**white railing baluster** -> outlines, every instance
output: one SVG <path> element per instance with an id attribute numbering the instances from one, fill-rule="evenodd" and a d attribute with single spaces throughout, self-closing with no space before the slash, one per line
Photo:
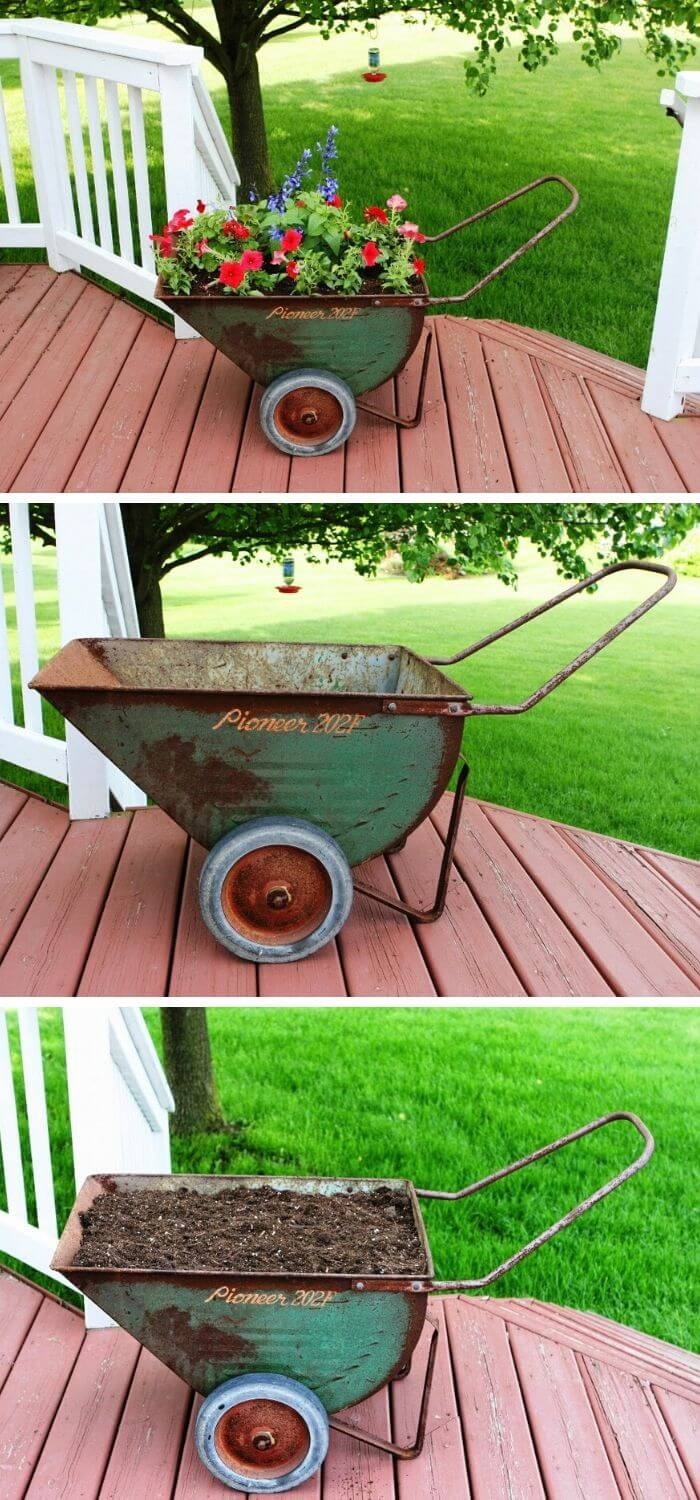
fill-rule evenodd
<path id="1" fill-rule="evenodd" d="M 11 674 L 9 647 L 9 639 L 4 594 L 2 569 L 0 565 L 0 722 L 9 725 L 14 725 L 15 721 Z"/>
<path id="2" fill-rule="evenodd" d="M 642 405 L 644 411 L 663 419 L 671 419 L 682 411 L 685 396 L 700 394 L 700 72 L 680 73 L 676 81 L 678 99 L 665 90 L 661 101 L 667 108 L 672 104 L 683 121 L 679 155 Z"/>
<path id="3" fill-rule="evenodd" d="M 151 203 L 147 158 L 142 94 L 140 88 L 128 85 L 128 98 L 134 181 L 142 267 L 154 273 L 155 265 L 152 243 L 150 237 L 153 231 Z"/>
<path id="4" fill-rule="evenodd" d="M 133 261 L 134 253 L 129 197 L 118 86 L 114 81 L 109 80 L 104 83 L 107 121 L 120 253 L 122 258 Z"/>
<path id="5" fill-rule="evenodd" d="M 38 655 L 33 570 L 29 521 L 28 503 L 10 502 L 9 509 L 16 613 L 24 722 L 25 728 L 43 734 L 42 704 L 40 696 L 28 687 L 28 683 L 38 670 Z"/>
<path id="6" fill-rule="evenodd" d="M 63 70 L 63 83 L 75 186 L 78 204 L 81 237 L 91 244 L 95 244 L 95 238 L 93 218 L 84 148 L 83 129 L 76 75 L 68 69 Z"/>
<path id="7" fill-rule="evenodd" d="M 0 176 L 7 206 L 9 225 L 19 225 L 21 221 L 16 185 L 14 167 L 12 156 L 1 79 L 0 82 Z"/>
<path id="8" fill-rule="evenodd" d="M 57 1237 L 57 1226 L 52 1163 L 41 1043 L 37 1009 L 22 1006 L 18 1011 L 19 1029 L 33 1177 L 39 1231 L 49 1237 Z"/>
<path id="9" fill-rule="evenodd" d="M 97 80 L 93 77 L 86 75 L 84 80 L 92 170 L 93 183 L 96 201 L 100 245 L 111 253 L 113 249 L 113 242 L 108 185 Z"/>
<path id="10" fill-rule="evenodd" d="M 0 1011 L 0 1153 L 2 1160 L 8 1215 L 20 1220 L 27 1220 L 27 1209 L 17 1108 L 5 1012 Z"/>

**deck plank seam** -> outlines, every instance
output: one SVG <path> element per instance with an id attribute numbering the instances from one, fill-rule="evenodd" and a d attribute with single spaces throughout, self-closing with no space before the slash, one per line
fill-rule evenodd
<path id="1" fill-rule="evenodd" d="M 608 454 L 619 479 L 623 492 L 630 493 L 629 484 L 615 447 L 600 414 L 592 395 L 589 381 L 584 372 L 577 372 L 577 376 L 587 407 L 600 438 Z"/>
<path id="2" fill-rule="evenodd" d="M 25 789 L 18 786 L 14 788 L 13 784 L 2 782 L 0 785 L 6 785 L 10 786 L 20 794 L 24 793 L 24 800 L 20 802 L 11 817 L 9 822 L 0 832 L 0 845 L 21 812 L 33 794 L 28 792 L 25 793 Z"/>
<path id="3" fill-rule="evenodd" d="M 513 460 L 513 455 L 509 446 L 503 421 L 501 409 L 497 396 L 494 378 L 481 330 L 478 331 L 481 355 L 491 393 L 491 397 L 499 428 L 501 441 L 514 492 L 518 493 Z"/>
<path id="4" fill-rule="evenodd" d="M 672 486 L 657 483 L 655 474 L 649 472 L 648 453 L 641 451 L 635 439 L 634 453 L 644 472 L 647 482 L 642 488 L 635 489 L 632 477 L 620 454 L 620 460 L 624 467 L 630 493 L 641 493 L 645 490 L 655 493 L 662 493 L 672 488 Z M 677 493 L 688 493 L 687 488 L 672 457 L 668 452 L 664 444 L 660 444 L 674 474 L 678 488 Z M 600 413 L 602 419 L 605 423 L 605 417 L 599 399 L 596 395 L 592 384 L 591 393 Z M 655 431 L 650 425 L 650 431 Z"/>
<path id="5" fill-rule="evenodd" d="M 345 993 L 345 998 L 352 999 L 350 984 L 346 965 L 343 959 L 342 945 L 334 938 L 334 945 L 343 986 Z M 255 967 L 259 972 L 259 965 Z"/>
<path id="6" fill-rule="evenodd" d="M 198 399 L 192 415 L 187 436 L 182 448 L 182 452 L 176 475 L 175 475 L 169 492 L 174 495 L 177 491 L 179 480 L 191 441 L 194 435 L 206 392 L 213 374 L 217 350 L 212 346 L 211 357 L 206 376 L 201 385 Z"/>
<path id="7" fill-rule="evenodd" d="M 622 886 L 589 855 L 588 851 L 581 847 L 568 828 L 563 825 L 556 825 L 562 836 L 572 849 L 577 852 L 591 870 L 621 902 L 629 912 L 683 972 L 694 987 L 693 993 L 697 993 L 700 976 L 700 972 L 691 967 L 684 955 L 658 924 L 642 910 Z"/>
<path id="8" fill-rule="evenodd" d="M 185 840 L 183 857 L 179 873 L 178 889 L 170 935 L 170 942 L 164 988 L 165 996 L 170 998 L 175 954 L 180 927 L 184 920 L 184 899 L 188 867 L 192 842 L 191 836 L 187 835 Z"/>
<path id="9" fill-rule="evenodd" d="M 513 1346 L 509 1323 L 504 1319 L 504 1327 L 507 1345 L 523 1412 L 529 1435 L 531 1446 L 544 1497 L 548 1497 L 548 1490 L 544 1468 L 538 1445 L 536 1432 L 527 1398 L 522 1372 L 519 1365 L 516 1351 Z"/>
<path id="10" fill-rule="evenodd" d="M 87 1331 L 83 1325 L 82 1337 L 77 1347 L 74 1357 L 66 1374 L 61 1392 L 40 1443 L 39 1448 L 32 1461 L 32 1467 L 29 1484 L 33 1482 L 34 1475 L 41 1461 L 52 1429 L 56 1420 L 78 1361 L 79 1356 L 85 1345 Z M 44 1303 L 42 1299 L 39 1311 L 43 1308 Z M 26 1340 L 22 1346 L 21 1354 L 25 1347 Z M 64 1303 L 59 1304 L 64 1307 Z"/>
<path id="11" fill-rule="evenodd" d="M 43 866 L 37 883 L 19 917 L 9 939 L 4 946 L 0 937 L 0 961 L 3 961 L 12 944 L 49 872 L 67 835 L 70 824 L 67 820 L 61 837 L 51 855 L 47 864 Z"/>
<path id="12" fill-rule="evenodd" d="M 468 1485 L 468 1500 L 474 1500 L 475 1495 L 474 1476 L 472 1456 L 469 1451 L 466 1426 L 463 1414 L 458 1385 L 456 1352 L 453 1348 L 450 1325 L 444 1303 L 442 1309 L 442 1324 L 444 1332 L 448 1363 L 454 1399 L 454 1408 L 460 1436 Z"/>
<path id="13" fill-rule="evenodd" d="M 547 413 L 562 460 L 568 476 L 572 492 L 585 492 L 590 488 L 585 482 L 585 475 L 578 473 L 578 465 L 566 435 L 562 420 L 551 395 L 539 359 L 533 354 L 529 354 L 529 360 L 545 409 Z"/>
<path id="14" fill-rule="evenodd" d="M 88 292 L 88 283 L 84 284 L 75 300 L 65 311 L 44 348 L 37 348 L 34 360 L 16 391 L 4 407 L 0 403 L 0 420 L 9 413 L 17 400 L 23 395 L 27 383 L 34 374 L 45 355 L 49 353 L 55 341 L 62 335 L 65 325 L 74 311 L 82 302 Z M 3 359 L 12 355 L 14 345 L 21 337 L 29 319 L 45 299 L 53 287 L 53 283 L 30 312 L 2 351 Z M 21 344 L 24 348 L 24 339 Z"/>
<path id="15" fill-rule="evenodd" d="M 564 904 L 558 904 L 545 888 L 536 874 L 522 863 L 514 846 L 506 834 L 494 824 L 492 815 L 484 809 L 485 815 L 491 825 L 500 835 L 536 886 L 549 905 L 569 931 L 572 938 L 586 955 L 616 997 L 625 999 L 625 992 L 616 986 L 616 981 L 604 962 L 596 953 L 593 945 L 583 933 L 576 930 Z M 552 824 L 556 835 L 569 847 L 568 841 L 563 838 L 560 830 Z M 586 862 L 580 859 L 582 850 L 572 850 L 582 864 Z"/>
<path id="16" fill-rule="evenodd" d="M 592 1377 L 586 1356 L 578 1350 L 574 1350 L 574 1355 L 596 1424 L 616 1482 L 623 1500 L 641 1500 L 635 1488 L 614 1429 L 608 1417 Z"/>
<path id="17" fill-rule="evenodd" d="M 15 339 L 19 338 L 27 322 L 32 315 L 41 305 L 45 300 L 51 290 L 58 280 L 58 275 L 54 275 L 53 279 L 48 281 L 41 294 L 33 305 L 25 311 L 22 321 L 8 339 L 5 344 L 0 344 L 0 353 L 10 349 Z M 13 286 L 6 295 L 9 297 L 15 289 Z"/>
<path id="18" fill-rule="evenodd" d="M 159 379 L 148 403 L 137 431 L 133 434 L 131 446 L 125 460 L 124 466 L 115 485 L 115 493 L 122 493 L 122 488 L 126 475 L 131 464 L 156 401 L 178 346 L 177 341 L 173 341 L 173 345 L 162 369 Z M 73 470 L 66 488 L 68 490 L 73 474 Z M 79 459 L 75 467 L 77 468 L 81 460 Z"/>
<path id="19" fill-rule="evenodd" d="M 456 436 L 451 420 L 449 403 L 447 397 L 447 383 L 442 350 L 436 332 L 432 340 L 432 353 L 436 363 L 439 382 L 438 405 L 441 401 L 445 414 L 445 418 L 449 439 L 451 463 L 454 482 L 454 488 L 452 493 L 460 494 L 459 471 Z"/>
<path id="20" fill-rule="evenodd" d="M 686 493 L 691 493 L 691 488 L 685 481 L 684 477 L 680 473 L 678 466 L 673 456 L 667 437 L 667 430 L 670 424 L 655 418 L 650 420 L 652 421 L 653 429 L 662 445 L 670 462 L 679 474 L 679 478 L 683 486 Z M 700 487 L 700 476 L 696 487 Z M 680 415 L 686 415 L 685 411 L 682 411 Z"/>
<path id="21" fill-rule="evenodd" d="M 110 873 L 101 905 L 96 912 L 89 943 L 86 946 L 84 960 L 76 977 L 73 999 L 78 997 L 85 972 L 91 960 L 93 948 L 115 880 L 119 866 L 127 844 L 133 820 L 133 808 L 123 811 L 122 817 L 128 818 L 129 826 Z"/>
<path id="22" fill-rule="evenodd" d="M 455 846 L 454 857 L 454 865 L 460 877 L 469 890 L 484 921 L 492 934 L 495 942 L 505 955 L 522 987 L 525 998 L 534 998 L 524 969 L 519 963 L 514 945 L 509 943 L 506 936 L 501 936 L 494 922 L 490 920 L 488 911 L 479 897 L 478 885 L 469 877 L 467 860 L 460 856 L 460 851 Z M 435 821 L 433 813 L 430 813 L 431 820 L 439 835 L 440 831 Z"/>
<path id="23" fill-rule="evenodd" d="M 651 870 L 655 876 L 662 880 L 669 888 L 689 906 L 692 912 L 700 912 L 700 903 L 692 892 L 675 880 L 667 870 L 659 867 L 653 857 L 653 851 L 648 851 L 642 846 L 635 846 L 634 852 L 645 867 Z"/>
<path id="24" fill-rule="evenodd" d="M 697 1500 L 697 1491 L 679 1448 L 676 1444 L 661 1408 L 656 1397 L 652 1380 L 645 1382 L 640 1382 L 645 1400 L 670 1461 L 674 1465 L 687 1493 L 688 1500 Z"/>

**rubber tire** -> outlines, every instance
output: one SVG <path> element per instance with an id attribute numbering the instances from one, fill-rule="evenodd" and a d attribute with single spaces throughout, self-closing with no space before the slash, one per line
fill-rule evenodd
<path id="1" fill-rule="evenodd" d="M 262 429 L 269 441 L 284 453 L 300 457 L 320 456 L 342 446 L 350 436 L 354 428 L 357 414 L 355 399 L 351 389 L 342 378 L 328 371 L 313 369 L 301 369 L 279 376 L 265 389 L 261 400 L 259 417 Z M 301 386 L 316 386 L 331 393 L 340 404 L 343 415 L 340 427 L 332 437 L 316 444 L 296 442 L 280 433 L 274 421 L 276 407 L 282 398 Z"/>
<path id="2" fill-rule="evenodd" d="M 350 912 L 354 893 L 352 873 L 344 853 L 334 838 L 305 820 L 289 817 L 262 817 L 249 821 L 223 836 L 212 849 L 203 864 L 199 882 L 199 900 L 202 917 L 213 936 L 238 957 L 259 963 L 282 963 L 305 958 L 330 942 L 342 928 Z M 260 944 L 235 931 L 223 910 L 221 895 L 223 884 L 232 866 L 244 855 L 268 844 L 288 844 L 311 853 L 323 864 L 331 882 L 332 892 L 330 910 L 314 932 L 293 942 L 274 944 Z"/>
<path id="3" fill-rule="evenodd" d="M 299 1382 L 283 1376 L 263 1374 L 254 1374 L 233 1378 L 223 1383 L 205 1398 L 197 1417 L 194 1436 L 197 1453 L 204 1466 L 223 1484 L 246 1493 L 281 1493 L 297 1487 L 319 1470 L 326 1456 L 329 1439 L 329 1424 L 327 1412 L 316 1394 Z M 255 1399 L 269 1399 L 293 1408 L 301 1415 L 308 1428 L 310 1440 L 309 1450 L 299 1465 L 288 1474 L 277 1478 L 253 1480 L 249 1474 L 236 1473 L 218 1454 L 214 1441 L 214 1431 L 224 1412 L 243 1402 Z"/>

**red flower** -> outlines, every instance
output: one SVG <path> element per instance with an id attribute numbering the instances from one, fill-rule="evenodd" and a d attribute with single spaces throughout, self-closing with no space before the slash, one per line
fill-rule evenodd
<path id="1" fill-rule="evenodd" d="M 330 206 L 332 206 L 339 209 L 343 207 L 343 201 L 341 197 L 336 193 L 333 198 L 330 199 Z"/>
<path id="2" fill-rule="evenodd" d="M 241 261 L 225 261 L 220 265 L 219 280 L 223 285 L 237 289 L 242 283 L 245 278 L 246 272 L 242 265 Z"/>
<path id="3" fill-rule="evenodd" d="M 420 257 L 415 257 L 412 262 L 412 268 L 416 275 L 422 276 L 425 272 L 426 264 L 424 259 Z"/>
<path id="4" fill-rule="evenodd" d="M 291 260 L 286 263 L 286 275 L 296 281 L 299 273 L 299 263 L 295 260 Z"/>
<path id="5" fill-rule="evenodd" d="M 206 204 L 200 199 L 198 199 L 196 205 L 197 213 L 201 215 L 205 213 L 206 209 Z"/>
<path id="6" fill-rule="evenodd" d="M 172 258 L 175 253 L 173 242 L 170 236 L 164 231 L 163 235 L 153 234 L 149 236 L 162 258 Z"/>
<path id="7" fill-rule="evenodd" d="M 206 238 L 203 238 L 195 244 L 195 251 L 198 256 L 202 257 L 208 249 L 208 242 Z"/>
<path id="8" fill-rule="evenodd" d="M 373 267 L 376 263 L 380 256 L 380 250 L 378 245 L 374 241 L 369 241 L 362 247 L 362 256 L 367 267 Z"/>
<path id="9" fill-rule="evenodd" d="M 165 228 L 165 232 L 175 233 L 190 228 L 194 221 L 190 212 L 184 209 L 179 209 L 171 218 Z"/>
<path id="10" fill-rule="evenodd" d="M 245 250 L 241 256 L 240 264 L 244 271 L 256 271 L 262 268 L 264 261 L 263 254 L 258 250 Z"/>
<path id="11" fill-rule="evenodd" d="M 222 227 L 222 232 L 226 235 L 241 240 L 247 240 L 250 236 L 250 229 L 246 226 L 235 220 L 229 220 L 224 223 Z"/>
<path id="12" fill-rule="evenodd" d="M 281 250 L 285 253 L 295 252 L 300 246 L 303 240 L 303 234 L 299 231 L 295 229 L 288 229 L 283 236 L 280 245 Z"/>
<path id="13" fill-rule="evenodd" d="M 417 224 L 406 222 L 398 226 L 397 233 L 407 239 L 417 243 L 425 242 L 426 236 L 420 232 Z"/>
<path id="14" fill-rule="evenodd" d="M 375 221 L 383 225 L 387 225 L 389 221 L 385 210 L 379 206 L 371 206 L 364 209 L 364 218 L 368 221 Z"/>

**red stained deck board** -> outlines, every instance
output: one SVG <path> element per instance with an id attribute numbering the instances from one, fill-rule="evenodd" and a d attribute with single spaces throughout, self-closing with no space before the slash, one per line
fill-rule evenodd
<path id="1" fill-rule="evenodd" d="M 0 841 L 0 956 L 4 955 L 54 856 L 67 832 L 68 822 L 66 811 L 29 797 Z"/>
<path id="2" fill-rule="evenodd" d="M 445 403 L 437 340 L 433 335 L 425 393 L 425 401 L 422 422 L 414 429 L 398 429 L 402 487 L 403 492 L 456 492 L 459 488 L 454 462 L 449 421 Z M 416 408 L 425 340 L 428 335 L 425 331 L 415 353 L 396 381 L 398 409 L 400 416 L 412 417 Z"/>
<path id="3" fill-rule="evenodd" d="M 0 1393 L 0 1471 L 3 1500 L 22 1500 L 84 1338 L 83 1322 L 75 1311 L 45 1298 Z"/>
<path id="4" fill-rule="evenodd" d="M 468 887 L 453 867 L 450 879 L 447 906 L 442 918 L 436 923 L 416 924 L 415 933 L 438 993 L 443 996 L 524 996 L 525 990 Z M 390 868 L 402 899 L 417 907 L 429 909 L 433 903 L 444 845 L 433 824 L 428 819 L 409 838 L 404 850 L 389 857 Z M 449 816 L 451 798 L 445 798 Z"/>
<path id="5" fill-rule="evenodd" d="M 178 908 L 187 837 L 161 810 L 148 808 L 135 811 L 78 991 L 79 995 L 128 997 L 139 996 L 164 997 L 167 989 L 175 915 Z"/>
<path id="6" fill-rule="evenodd" d="M 228 1500 L 245 1500 L 244 1492 L 223 1487 L 203 1465 L 199 1459 L 195 1448 L 194 1435 L 195 1422 L 202 1400 L 197 1394 L 194 1399 L 183 1444 L 179 1471 L 172 1500 L 222 1500 L 222 1495 Z M 298 1494 L 304 1493 L 299 1489 Z"/>
<path id="7" fill-rule="evenodd" d="M 573 933 L 617 995 L 687 996 L 699 992 L 640 924 L 598 879 L 557 830 L 544 822 L 502 810 L 488 812 L 487 817 Z"/>
<path id="8" fill-rule="evenodd" d="M 60 847 L 0 966 L 0 996 L 73 997 L 76 991 L 127 834 L 130 820 L 128 814 L 103 820 L 77 821 L 69 825 Z"/>
<path id="9" fill-rule="evenodd" d="M 630 490 L 634 492 L 684 492 L 685 488 L 677 470 L 657 433 L 652 419 L 642 411 L 640 405 L 608 386 L 591 381 L 588 387 L 623 468 Z"/>
<path id="10" fill-rule="evenodd" d="M 143 315 L 124 303 L 113 303 L 101 327 L 88 349 L 73 378 L 61 397 L 14 480 L 13 489 L 20 491 L 46 491 L 52 487 L 59 491 L 65 488 L 95 423 L 144 322 Z"/>
<path id="11" fill-rule="evenodd" d="M 668 1430 L 678 1451 L 688 1476 L 698 1492 L 700 1492 L 700 1393 L 697 1402 L 655 1385 L 653 1389 L 653 1395 Z"/>
<path id="12" fill-rule="evenodd" d="M 139 1345 L 124 1330 L 104 1330 L 94 1331 L 84 1340 L 26 1494 L 27 1500 L 97 1500 L 103 1476 L 108 1464 L 139 1353 Z"/>
<path id="13" fill-rule="evenodd" d="M 680 416 L 668 422 L 652 419 L 655 431 L 689 492 L 697 492 L 700 488 L 700 425 L 696 416 Z"/>
<path id="14" fill-rule="evenodd" d="M 45 295 L 0 354 L 0 415 L 4 414 L 62 327 L 72 311 L 88 290 L 88 284 L 61 276 L 47 291 Z"/>
<path id="15" fill-rule="evenodd" d="M 663 1428 L 643 1386 L 636 1377 L 588 1357 L 581 1357 L 580 1366 L 602 1435 L 607 1437 L 606 1447 L 615 1473 L 629 1482 L 632 1495 L 641 1500 L 694 1500 L 693 1491 L 666 1439 Z"/>
<path id="16" fill-rule="evenodd" d="M 45 266 L 35 265 L 21 268 L 5 266 L 1 269 L 7 274 L 0 304 L 0 351 L 4 348 L 26 321 L 30 314 L 46 294 L 56 279 L 56 275 Z M 25 274 L 12 280 L 12 273 L 21 270 Z"/>
<path id="17" fill-rule="evenodd" d="M 637 849 L 638 858 L 662 876 L 696 907 L 700 908 L 700 866 L 679 857 L 644 849 Z"/>
<path id="18" fill-rule="evenodd" d="M 448 316 L 435 321 L 450 428 L 454 436 L 455 459 L 459 489 L 466 492 L 512 492 L 514 485 L 479 333 L 467 321 Z"/>
<path id="19" fill-rule="evenodd" d="M 345 998 L 347 992 L 337 942 L 333 941 L 306 960 L 293 963 L 258 965 L 258 993 L 261 998 L 287 997 L 322 998 Z"/>
<path id="20" fill-rule="evenodd" d="M 226 493 L 230 491 L 251 392 L 251 380 L 217 350 L 211 366 L 193 430 L 188 443 L 176 485 L 176 491 L 190 493 Z"/>
<path id="21" fill-rule="evenodd" d="M 583 950 L 476 803 L 467 798 L 455 852 L 458 867 L 529 994 L 534 996 L 609 995 L 611 990 Z M 443 801 L 432 816 L 442 838 L 446 836 L 447 812 Z"/>
<path id="22" fill-rule="evenodd" d="M 489 338 L 483 338 L 482 343 L 512 472 L 517 489 L 522 492 L 534 491 L 545 493 L 569 492 L 572 488 L 529 356 L 521 349 L 514 349 Z"/>
<path id="23" fill-rule="evenodd" d="M 359 410 L 355 430 L 345 449 L 345 489 L 348 494 L 400 492 L 400 476 L 398 438 L 398 430 L 395 425 Z M 378 410 L 395 413 L 396 407 L 395 382 L 391 380 L 376 390 L 366 394 L 362 399 Z"/>
<path id="24" fill-rule="evenodd" d="M 419 997 L 435 995 L 435 989 L 407 918 L 357 893 L 350 915 L 337 940 L 344 972 L 350 994 L 359 997 Z M 384 859 L 375 859 L 355 869 L 356 879 L 395 898 L 397 891 Z"/>
<path id="25" fill-rule="evenodd" d="M 256 385 L 249 404 L 232 487 L 232 491 L 262 493 L 287 492 L 291 459 L 268 442 L 261 430 L 259 416 L 261 389 Z M 306 460 L 311 465 L 314 460 Z"/>
<path id="26" fill-rule="evenodd" d="M 100 1493 L 100 1500 L 142 1500 L 171 1500 L 178 1462 L 192 1398 L 191 1389 L 147 1351 L 142 1349 L 123 1412 Z"/>
<path id="27" fill-rule="evenodd" d="M 213 347 L 205 339 L 179 340 L 175 345 L 156 395 L 147 416 L 120 487 L 122 492 L 139 494 L 144 491 L 173 491 L 196 418 L 214 355 Z"/>
<path id="28" fill-rule="evenodd" d="M 371 1496 L 371 1500 L 396 1500 L 393 1462 L 390 1456 L 337 1432 L 333 1432 L 323 1472 L 323 1500 L 353 1500 Z M 363 1428 L 375 1435 L 386 1438 L 391 1438 L 388 1392 L 386 1388 L 343 1414 L 343 1420 Z"/>
<path id="29" fill-rule="evenodd" d="M 0 1270 L 0 1391 L 3 1386 L 28 1335 L 30 1329 L 44 1300 L 39 1290 Z"/>
<path id="30" fill-rule="evenodd" d="M 10 785 L 0 783 L 0 839 L 15 819 L 28 799 L 28 794 L 20 789 Z"/>
<path id="31" fill-rule="evenodd" d="M 256 979 L 255 966 L 236 957 L 214 939 L 201 917 L 198 899 L 198 884 L 205 850 L 190 841 L 187 853 L 185 879 L 175 935 L 173 957 L 168 992 L 170 997 L 201 997 L 205 998 L 244 997 L 254 998 L 256 994 Z"/>
<path id="32" fill-rule="evenodd" d="M 566 451 L 567 467 L 572 487 L 576 492 L 618 492 L 627 490 L 624 474 L 617 460 L 596 408 L 581 377 L 573 371 L 547 360 L 539 359 L 534 362 L 535 372 L 561 447 Z"/>
<path id="33" fill-rule="evenodd" d="M 546 1490 L 549 1495 L 567 1496 L 567 1500 L 588 1500 L 593 1495 L 599 1500 L 619 1500 L 619 1492 L 573 1351 L 514 1325 L 508 1329 L 508 1337 Z"/>
<path id="34" fill-rule="evenodd" d="M 460 1298 L 446 1303 L 446 1315 L 473 1500 L 502 1500 L 506 1496 L 524 1500 L 545 1500 L 545 1493 L 506 1329 L 503 1323 L 470 1299 Z"/>
<path id="35" fill-rule="evenodd" d="M 173 349 L 173 338 L 167 329 L 150 318 L 146 318 L 98 419 L 64 488 L 72 492 L 113 492 L 118 490 Z"/>
<path id="36" fill-rule="evenodd" d="M 428 1310 L 430 1320 L 439 1327 L 436 1363 L 428 1412 L 424 1449 L 416 1460 L 396 1462 L 398 1500 L 448 1500 L 470 1500 L 470 1490 L 455 1385 L 450 1356 L 444 1303 L 432 1298 Z M 394 1441 L 402 1445 L 414 1443 L 429 1340 L 426 1329 L 413 1356 L 411 1372 L 407 1379 L 393 1383 L 391 1395 Z"/>

